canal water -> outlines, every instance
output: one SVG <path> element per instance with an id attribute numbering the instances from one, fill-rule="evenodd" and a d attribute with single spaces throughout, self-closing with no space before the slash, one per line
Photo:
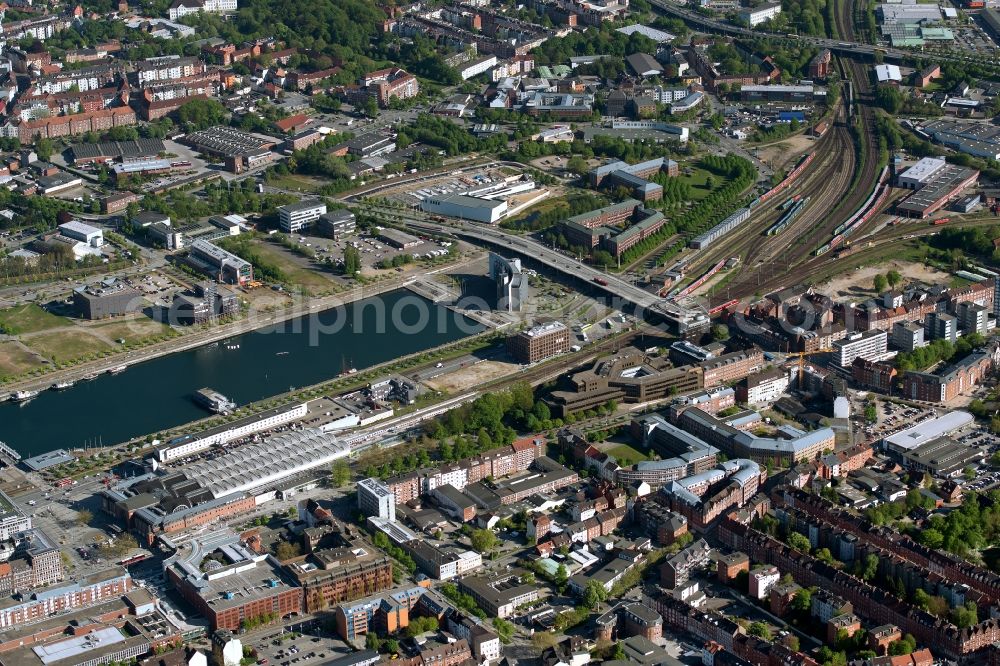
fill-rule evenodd
<path id="1" fill-rule="evenodd" d="M 116 375 L 103 375 L 63 391 L 46 390 L 29 402 L 18 404 L 12 402 L 0 403 L 0 439 L 27 457 L 57 449 L 99 444 L 108 445 L 176 426 L 211 415 L 193 402 L 191 395 L 201 387 L 214 388 L 241 405 L 335 377 L 351 367 L 359 370 L 405 355 L 425 350 L 479 333 L 483 326 L 460 314 L 405 291 L 396 291 L 237 336 L 225 341 L 139 363 Z"/>

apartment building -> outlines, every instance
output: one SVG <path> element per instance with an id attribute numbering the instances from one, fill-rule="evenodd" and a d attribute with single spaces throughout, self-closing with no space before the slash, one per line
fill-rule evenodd
<path id="1" fill-rule="evenodd" d="M 192 76 L 205 71 L 205 65 L 195 57 L 166 56 L 147 59 L 138 63 L 136 67 L 136 79 L 141 88 L 149 83 L 164 81 L 172 81 Z"/>
<path id="2" fill-rule="evenodd" d="M 84 608 L 97 604 L 109 598 L 120 597 L 132 590 L 132 579 L 123 567 L 114 567 L 79 579 L 38 589 L 33 594 L 11 599 L 0 608 L 0 628 L 8 628 L 42 620 L 52 615 L 69 610 Z"/>
<path id="3" fill-rule="evenodd" d="M 854 333 L 841 340 L 837 340 L 833 344 L 838 365 L 843 368 L 849 368 L 856 358 L 861 358 L 867 360 L 877 360 L 886 354 L 888 346 L 888 336 L 886 332 L 881 330 L 871 330 L 858 333 Z"/>

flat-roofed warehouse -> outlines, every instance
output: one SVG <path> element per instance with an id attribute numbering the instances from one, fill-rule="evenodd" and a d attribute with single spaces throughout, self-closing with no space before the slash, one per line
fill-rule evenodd
<path id="1" fill-rule="evenodd" d="M 417 246 L 422 242 L 419 238 L 410 234 L 396 229 L 388 228 L 384 228 L 377 233 L 379 239 L 397 249 L 405 249 Z"/>
<path id="2" fill-rule="evenodd" d="M 255 134 L 229 127 L 217 126 L 186 135 L 180 141 L 202 153 L 232 158 L 247 152 L 272 148 L 278 141 L 272 137 L 259 134 Z"/>
<path id="3" fill-rule="evenodd" d="M 91 144 L 76 144 L 70 150 L 73 163 L 78 165 L 97 162 L 103 162 L 126 158 L 148 158 L 157 156 L 165 152 L 163 140 L 155 139 L 140 138 L 135 140 L 114 142 L 102 142 Z"/>
<path id="4" fill-rule="evenodd" d="M 928 420 L 896 433 L 883 439 L 883 447 L 890 452 L 901 453 L 914 449 L 923 444 L 932 440 L 952 433 L 972 423 L 975 419 L 971 413 L 963 411 L 951 411 L 937 418 Z"/>
<path id="5" fill-rule="evenodd" d="M 420 202 L 421 211 L 464 219 L 493 224 L 500 220 L 507 213 L 508 203 L 504 200 L 495 200 L 459 194 L 449 194 L 440 196 L 429 197 Z"/>
<path id="6" fill-rule="evenodd" d="M 920 472 L 926 472 L 937 477 L 946 477 L 958 475 L 969 465 L 982 460 L 986 454 L 983 448 L 967 445 L 952 438 L 944 436 L 927 441 L 913 449 L 907 451 L 900 456 L 902 464 L 909 469 Z"/>

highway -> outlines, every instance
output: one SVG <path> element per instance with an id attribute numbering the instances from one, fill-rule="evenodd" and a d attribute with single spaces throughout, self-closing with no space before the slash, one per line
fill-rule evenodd
<path id="1" fill-rule="evenodd" d="M 509 252 L 542 264 L 551 269 L 590 283 L 636 308 L 631 314 L 643 319 L 646 312 L 665 320 L 682 333 L 691 328 L 707 324 L 707 314 L 699 309 L 687 308 L 665 300 L 617 276 L 607 273 L 548 247 L 532 238 L 506 233 L 494 227 L 462 221 L 451 223 L 436 222 L 423 212 L 381 206 L 377 204 L 369 204 L 370 209 L 397 216 L 411 227 L 437 233 L 452 234 L 497 246 Z"/>

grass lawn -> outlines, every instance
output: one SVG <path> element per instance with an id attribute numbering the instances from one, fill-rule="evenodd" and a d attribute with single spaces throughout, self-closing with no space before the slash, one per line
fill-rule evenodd
<path id="1" fill-rule="evenodd" d="M 172 330 L 167 325 L 145 318 L 139 318 L 126 321 L 102 324 L 97 326 L 91 327 L 94 331 L 104 335 L 113 340 L 124 339 L 126 344 L 165 334 Z"/>
<path id="2" fill-rule="evenodd" d="M 696 166 L 690 165 L 681 168 L 681 174 L 678 180 L 688 183 L 691 187 L 691 201 L 700 201 L 713 191 L 705 187 L 709 175 L 713 177 L 717 188 L 724 183 L 725 179 L 715 175 L 705 169 Z M 687 170 L 691 170 L 690 176 L 684 173 Z"/>
<path id="3" fill-rule="evenodd" d="M 972 281 L 966 279 L 958 276 L 952 276 L 950 280 L 949 287 L 952 289 L 961 289 L 966 287 L 972 284 Z"/>
<path id="4" fill-rule="evenodd" d="M 315 192 L 324 184 L 318 180 L 305 176 L 289 174 L 281 176 L 277 176 L 265 184 L 270 186 L 293 191 L 311 192 Z"/>
<path id="5" fill-rule="evenodd" d="M 28 371 L 40 365 L 36 357 L 26 350 L 20 345 L 13 341 L 0 342 L 0 377 L 7 376 L 14 376 Z"/>
<path id="6" fill-rule="evenodd" d="M 71 325 L 67 319 L 51 314 L 35 304 L 24 304 L 0 311 L 0 328 L 13 335 L 42 331 L 58 327 Z"/>
<path id="7" fill-rule="evenodd" d="M 75 330 L 56 333 L 45 333 L 31 338 L 27 344 L 33 350 L 57 363 L 79 358 L 97 352 L 104 351 L 112 347 L 102 340 L 82 330 Z"/>
<path id="8" fill-rule="evenodd" d="M 332 275 L 324 274 L 320 268 L 311 268 L 308 264 L 309 260 L 304 257 L 300 257 L 277 245 L 257 239 L 254 243 L 255 249 L 268 260 L 277 265 L 286 275 L 290 283 L 299 286 L 311 295 L 318 295 L 331 293 L 335 290 L 336 284 Z"/>
<path id="9" fill-rule="evenodd" d="M 620 463 L 623 459 L 628 461 L 630 464 L 647 460 L 648 456 L 626 444 L 621 444 L 607 451 L 608 454 L 615 457 Z"/>

